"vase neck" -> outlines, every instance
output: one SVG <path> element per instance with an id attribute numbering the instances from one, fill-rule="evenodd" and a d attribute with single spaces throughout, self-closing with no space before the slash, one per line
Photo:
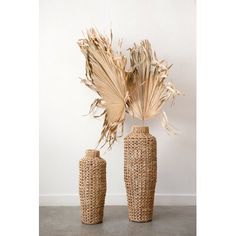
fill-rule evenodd
<path id="1" fill-rule="evenodd" d="M 132 132 L 137 133 L 149 133 L 149 127 L 147 126 L 132 126 Z"/>
<path id="2" fill-rule="evenodd" d="M 99 151 L 95 149 L 87 149 L 86 152 L 86 157 L 90 158 L 99 157 L 100 157 L 100 151 Z"/>

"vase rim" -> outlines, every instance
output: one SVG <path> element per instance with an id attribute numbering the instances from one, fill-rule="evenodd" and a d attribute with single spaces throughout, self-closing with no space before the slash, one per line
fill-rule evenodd
<path id="1" fill-rule="evenodd" d="M 148 133 L 149 131 L 149 127 L 147 126 L 143 126 L 134 125 L 133 124 L 132 129 L 133 132 Z"/>
<path id="2" fill-rule="evenodd" d="M 95 149 L 87 149 L 85 152 L 87 157 L 99 157 L 100 155 L 100 151 Z"/>

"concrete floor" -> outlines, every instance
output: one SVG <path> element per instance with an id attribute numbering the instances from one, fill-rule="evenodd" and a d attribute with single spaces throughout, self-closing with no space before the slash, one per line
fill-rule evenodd
<path id="1" fill-rule="evenodd" d="M 40 207 L 40 232 L 39 236 L 196 236 L 196 211 L 194 206 L 163 206 L 155 207 L 154 212 L 153 221 L 146 223 L 139 223 L 129 222 L 127 216 L 127 206 L 105 206 L 104 219 L 102 224 L 94 225 L 85 225 L 80 222 L 80 216 L 79 207 Z"/>

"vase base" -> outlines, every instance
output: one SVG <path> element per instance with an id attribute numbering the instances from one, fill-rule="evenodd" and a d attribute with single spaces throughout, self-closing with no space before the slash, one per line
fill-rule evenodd
<path id="1" fill-rule="evenodd" d="M 101 224 L 103 221 L 96 222 L 94 223 L 89 223 L 81 221 L 82 224 L 89 225 Z"/>
<path id="2" fill-rule="evenodd" d="M 141 221 L 137 220 L 133 220 L 129 219 L 130 222 L 139 223 L 147 223 L 152 221 L 152 219 Z"/>

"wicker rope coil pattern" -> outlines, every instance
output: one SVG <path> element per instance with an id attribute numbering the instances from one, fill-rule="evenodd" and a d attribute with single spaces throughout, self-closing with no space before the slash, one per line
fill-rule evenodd
<path id="1" fill-rule="evenodd" d="M 87 224 L 97 224 L 103 222 L 103 215 L 105 198 L 106 190 L 106 161 L 100 157 L 100 152 L 96 150 L 90 149 L 86 151 L 85 157 L 80 160 L 79 165 L 79 174 L 80 172 L 79 181 L 80 207 L 81 219 L 82 223 Z"/>
<path id="2" fill-rule="evenodd" d="M 156 139 L 149 132 L 149 127 L 143 127 L 133 126 L 132 131 L 129 135 L 125 137 L 124 142 L 124 176 L 127 195 L 128 205 L 128 216 L 130 221 L 139 222 L 147 222 L 152 220 L 154 199 L 155 190 L 157 175 L 157 168 L 156 145 Z"/>

